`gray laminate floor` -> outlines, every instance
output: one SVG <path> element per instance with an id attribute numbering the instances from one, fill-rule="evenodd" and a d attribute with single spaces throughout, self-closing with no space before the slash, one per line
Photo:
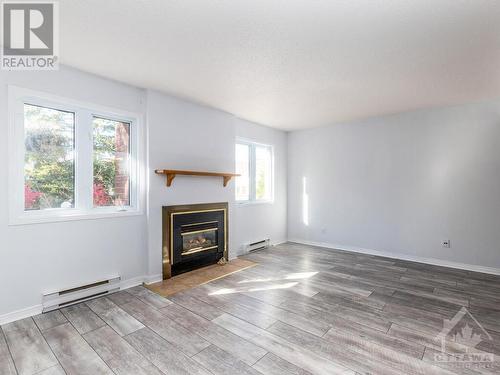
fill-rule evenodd
<path id="1" fill-rule="evenodd" d="M 500 356 L 500 277 L 410 262 L 288 243 L 244 257 L 259 262 L 258 266 L 165 299 L 142 287 L 137 287 L 82 304 L 4 325 L 0 331 L 0 374 L 90 374 L 225 374 L 229 375 L 250 374 L 500 374 Z M 443 350 L 440 332 L 445 338 Z"/>

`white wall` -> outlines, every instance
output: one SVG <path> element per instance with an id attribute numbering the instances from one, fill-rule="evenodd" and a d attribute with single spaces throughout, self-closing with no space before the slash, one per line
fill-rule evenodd
<path id="1" fill-rule="evenodd" d="M 259 238 L 270 238 L 276 242 L 286 240 L 286 133 L 240 120 L 229 114 L 161 94 L 124 85 L 62 66 L 60 71 L 48 72 L 0 72 L 0 160 L 8 161 L 7 85 L 15 85 L 81 101 L 143 114 L 147 134 L 143 145 L 146 152 L 144 172 L 150 191 L 143 197 L 149 204 L 140 216 L 13 226 L 8 226 L 8 170 L 6 161 L 0 171 L 0 323 L 14 318 L 39 312 L 42 293 L 82 284 L 120 274 L 129 284 L 159 279 L 161 275 L 161 205 L 216 202 L 230 202 L 230 258 L 241 253 L 243 243 Z M 165 177 L 154 175 L 154 169 L 168 168 L 219 171 L 235 171 L 234 144 L 237 135 L 275 145 L 276 171 L 276 200 L 274 204 L 260 205 L 249 207 L 234 207 L 234 182 L 223 188 L 221 179 L 213 178 L 177 177 L 170 189 L 165 187 Z"/>
<path id="2" fill-rule="evenodd" d="M 11 84 L 95 104 L 142 113 L 144 112 L 144 91 L 139 89 L 117 83 L 75 70 L 62 67 L 60 71 L 48 72 L 0 72 L 0 158 L 3 162 L 0 171 L 0 316 L 18 310 L 34 307 L 34 312 L 40 306 L 42 292 L 57 290 L 120 274 L 126 280 L 144 276 L 146 270 L 146 215 L 107 219 L 89 220 L 14 226 L 8 226 L 8 156 L 7 85 Z"/>
<path id="3" fill-rule="evenodd" d="M 274 146 L 274 170 L 275 174 L 274 195 L 274 202 L 271 204 L 267 203 L 261 204 L 236 204 L 233 214 L 237 225 L 233 227 L 233 236 L 237 239 L 236 246 L 237 253 L 240 254 L 243 250 L 241 245 L 261 240 L 265 238 L 269 238 L 273 244 L 285 242 L 287 238 L 287 230 L 286 226 L 287 218 L 287 135 L 281 131 L 272 129 L 265 127 L 252 124 L 238 119 L 236 126 L 236 135 L 239 137 Z"/>
<path id="4" fill-rule="evenodd" d="M 160 277 L 161 271 L 162 238 L 161 217 L 161 206 L 194 203 L 229 202 L 229 257 L 233 258 L 242 252 L 243 244 L 261 238 L 269 238 L 276 243 L 286 240 L 286 133 L 250 123 L 223 112 L 194 104 L 153 91 L 148 91 L 147 106 L 147 116 L 149 127 L 149 225 L 149 275 Z M 193 177 L 177 176 L 171 187 L 165 187 L 165 176 L 154 175 L 154 169 L 178 169 L 223 172 L 234 171 L 235 167 L 234 153 L 236 136 L 243 136 L 262 143 L 269 143 L 275 145 L 275 156 L 277 168 L 275 179 L 276 186 L 275 203 L 250 206 L 240 206 L 235 204 L 234 195 L 234 182 L 229 183 L 224 189 L 221 178 Z"/>
<path id="5" fill-rule="evenodd" d="M 500 102 L 490 102 L 407 113 L 352 123 L 289 133 L 288 154 L 288 227 L 289 239 L 333 245 L 349 249 L 369 249 L 421 259 L 434 259 L 500 269 Z M 303 223 L 303 181 L 305 177 L 309 202 L 309 225 Z M 450 239 L 452 247 L 447 249 L 441 247 L 442 239 Z"/>

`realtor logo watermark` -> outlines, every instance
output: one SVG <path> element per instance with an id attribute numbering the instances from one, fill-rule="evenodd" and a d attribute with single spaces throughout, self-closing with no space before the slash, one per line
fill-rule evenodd
<path id="1" fill-rule="evenodd" d="M 2 39 L 3 45 L 2 49 L 1 64 L 2 69 L 11 70 L 58 70 L 58 49 L 59 45 L 58 34 L 59 30 L 58 3 L 53 1 L 5 1 L 1 3 L 2 15 Z"/>
<path id="2" fill-rule="evenodd" d="M 487 369 L 491 368 L 495 361 L 494 354 L 475 348 L 482 342 L 492 341 L 492 337 L 472 314 L 463 306 L 451 320 L 444 319 L 443 329 L 434 339 L 440 344 L 441 352 L 437 351 L 434 355 L 434 361 L 456 368 L 479 369 Z"/>

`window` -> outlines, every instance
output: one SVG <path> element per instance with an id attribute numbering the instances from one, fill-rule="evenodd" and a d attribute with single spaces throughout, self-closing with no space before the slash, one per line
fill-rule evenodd
<path id="1" fill-rule="evenodd" d="M 74 158 L 75 136 L 75 122 L 74 113 L 28 104 L 24 104 L 24 139 L 25 147 L 24 170 L 24 204 L 25 210 L 40 210 L 63 207 L 70 208 L 74 207 L 75 189 L 75 162 Z"/>
<path id="2" fill-rule="evenodd" d="M 236 201 L 243 202 L 269 202 L 273 200 L 273 150 L 272 146 L 260 144 L 244 140 L 238 140 L 235 147 L 236 167 L 236 173 L 241 174 L 236 179 Z"/>
<path id="3" fill-rule="evenodd" d="M 129 206 L 130 202 L 130 123 L 94 117 L 93 122 L 93 206 Z"/>
<path id="4" fill-rule="evenodd" d="M 138 116 L 120 111 L 110 110 L 82 104 L 15 87 L 9 87 L 10 139 L 9 143 L 11 159 L 9 164 L 11 181 L 9 185 L 13 199 L 10 203 L 11 224 L 17 224 L 133 214 L 139 213 L 137 145 L 139 145 Z"/>

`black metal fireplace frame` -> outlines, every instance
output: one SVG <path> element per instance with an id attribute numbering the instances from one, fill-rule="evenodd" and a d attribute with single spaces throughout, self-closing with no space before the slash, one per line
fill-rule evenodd
<path id="1" fill-rule="evenodd" d="M 178 274 L 207 265 L 216 263 L 222 258 L 228 261 L 228 202 L 213 203 L 186 205 L 164 206 L 162 210 L 163 224 L 163 279 L 167 279 Z M 179 228 L 175 229 L 175 224 L 180 224 L 184 221 L 177 219 L 189 216 L 194 216 L 201 220 L 211 213 L 219 213 L 222 220 L 219 236 L 223 240 L 217 248 L 195 254 L 184 259 L 180 258 L 177 249 L 179 244 L 175 242 L 179 234 Z"/>

